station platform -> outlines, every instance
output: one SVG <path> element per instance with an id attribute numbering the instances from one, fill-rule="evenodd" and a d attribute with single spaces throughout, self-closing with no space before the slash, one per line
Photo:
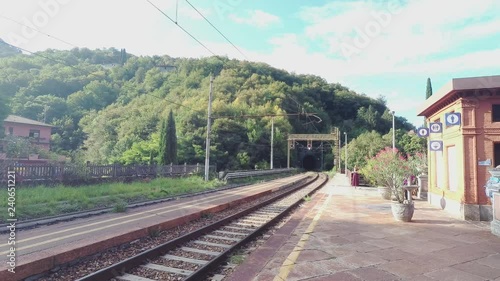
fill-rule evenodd
<path id="1" fill-rule="evenodd" d="M 412 222 L 396 222 L 392 216 L 390 202 L 381 198 L 376 189 L 365 187 L 355 189 L 349 185 L 345 174 L 337 174 L 330 182 L 313 196 L 311 201 L 297 212 L 262 245 L 252 252 L 241 265 L 237 267 L 228 280 L 235 281 L 293 281 L 297 280 L 320 281 L 400 280 L 425 281 L 465 281 L 488 280 L 500 281 L 500 238 L 491 234 L 489 222 L 464 221 L 454 218 L 443 210 L 433 207 L 425 201 L 415 201 L 415 211 Z"/>
<path id="2" fill-rule="evenodd" d="M 33 275 L 45 272 L 53 268 L 67 263 L 79 258 L 91 255 L 103 250 L 147 236 L 152 232 L 171 228 L 199 218 L 204 213 L 221 211 L 248 201 L 277 191 L 288 185 L 293 184 L 309 176 L 306 174 L 301 174 L 270 181 L 263 183 L 244 186 L 191 197 L 181 198 L 177 200 L 131 209 L 124 213 L 111 213 L 54 224 L 26 230 L 18 230 L 16 234 L 16 262 L 15 273 L 9 272 L 8 255 L 11 245 L 7 244 L 7 233 L 3 243 L 0 244 L 0 281 L 20 280 Z"/>

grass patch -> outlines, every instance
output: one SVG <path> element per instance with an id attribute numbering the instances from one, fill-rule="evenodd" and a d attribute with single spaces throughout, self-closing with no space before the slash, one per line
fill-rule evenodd
<path id="1" fill-rule="evenodd" d="M 153 239 L 159 237 L 161 233 L 161 230 L 158 228 L 154 228 L 156 229 L 149 229 L 148 231 L 149 237 Z"/>
<path id="2" fill-rule="evenodd" d="M 113 212 L 117 213 L 121 213 L 126 212 L 127 208 L 127 203 L 123 201 L 116 203 L 115 204 L 113 208 Z"/>
<path id="3" fill-rule="evenodd" d="M 332 168 L 332 170 L 324 172 L 328 175 L 328 176 L 330 179 L 334 177 L 337 173 L 336 169 L 334 168 L 336 167 Z"/>
<path id="4" fill-rule="evenodd" d="M 233 264 L 239 265 L 242 264 L 245 259 L 245 255 L 243 255 L 239 253 L 235 253 L 234 255 L 231 255 L 230 259 L 229 257 L 229 261 L 232 265 Z"/>
<path id="5" fill-rule="evenodd" d="M 170 197 L 183 194 L 196 192 L 214 189 L 224 184 L 216 180 L 205 182 L 202 177 L 196 176 L 183 178 L 159 178 L 152 180 L 148 183 L 140 181 L 129 183 L 106 183 L 94 185 L 71 187 L 62 185 L 52 186 L 22 187 L 20 186 L 16 188 L 16 214 L 18 219 L 22 220 L 38 218 L 73 212 L 82 211 L 97 208 L 113 208 L 117 211 L 121 211 L 128 203 Z M 0 208 L 7 211 L 7 191 L 0 191 Z M 0 221 L 5 224 L 7 217 L 7 212 L 0 212 Z"/>

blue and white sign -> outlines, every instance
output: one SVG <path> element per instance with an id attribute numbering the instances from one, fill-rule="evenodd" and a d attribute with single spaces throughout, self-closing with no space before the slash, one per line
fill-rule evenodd
<path id="1" fill-rule="evenodd" d="M 430 133 L 442 133 L 442 123 L 438 122 L 434 122 L 436 123 L 430 123 L 429 127 L 430 131 Z"/>
<path id="2" fill-rule="evenodd" d="M 443 151 L 443 142 L 439 140 L 431 140 L 429 145 L 430 149 L 430 151 Z"/>
<path id="3" fill-rule="evenodd" d="M 446 126 L 451 126 L 460 125 L 461 123 L 461 113 L 455 112 L 451 113 L 447 113 L 445 114 Z"/>
<path id="4" fill-rule="evenodd" d="M 424 127 L 420 128 L 417 131 L 418 136 L 421 137 L 428 137 L 429 135 L 429 129 L 427 128 L 422 128 Z"/>

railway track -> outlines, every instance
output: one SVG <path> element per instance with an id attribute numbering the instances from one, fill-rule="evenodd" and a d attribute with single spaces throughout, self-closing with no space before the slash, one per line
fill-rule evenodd
<path id="1" fill-rule="evenodd" d="M 175 239 L 81 278 L 77 281 L 117 280 L 136 281 L 165 280 L 222 280 L 224 275 L 215 275 L 208 278 L 231 254 L 252 240 L 282 218 L 303 201 L 305 197 L 313 193 L 327 182 L 328 178 L 325 174 L 317 174 L 313 180 L 306 183 L 252 207 L 218 221 L 212 224 Z"/>

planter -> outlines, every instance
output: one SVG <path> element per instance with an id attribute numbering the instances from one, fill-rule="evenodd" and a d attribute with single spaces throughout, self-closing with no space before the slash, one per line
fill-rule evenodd
<path id="1" fill-rule="evenodd" d="M 491 223 L 491 232 L 495 235 L 499 236 L 500 238 L 500 192 L 493 192 L 492 204 L 493 214 L 493 219 Z"/>
<path id="2" fill-rule="evenodd" d="M 489 172 L 491 176 L 496 177 L 500 177 L 500 168 L 492 168 L 487 171 Z"/>
<path id="3" fill-rule="evenodd" d="M 410 222 L 412 218 L 414 211 L 414 204 L 413 202 L 409 203 L 405 203 L 403 204 L 398 202 L 392 201 L 391 206 L 392 213 L 394 217 L 397 221 Z"/>
<path id="4" fill-rule="evenodd" d="M 388 187 L 378 186 L 377 188 L 378 192 L 381 196 L 382 198 L 386 200 L 390 200 L 391 198 L 391 189 Z"/>

